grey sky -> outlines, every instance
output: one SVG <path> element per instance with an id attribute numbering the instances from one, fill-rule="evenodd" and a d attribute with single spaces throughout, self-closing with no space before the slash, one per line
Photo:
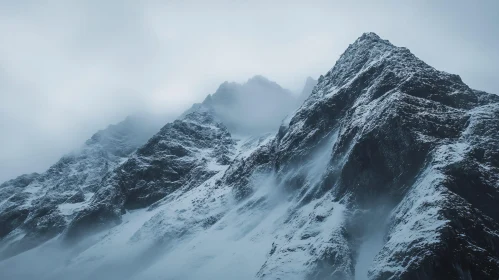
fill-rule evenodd
<path id="1" fill-rule="evenodd" d="M 63 154 L 80 145 L 97 130 L 119 121 L 129 114 L 138 111 L 179 113 L 215 90 L 225 80 L 243 82 L 255 74 L 261 74 L 289 89 L 298 90 L 308 76 L 317 77 L 329 70 L 345 48 L 364 32 L 373 31 L 397 45 L 407 47 L 419 57 L 438 69 L 458 74 L 473 88 L 499 93 L 499 23 L 497 16 L 499 1 L 466 1 L 462 0 L 430 1 L 172 1 L 97 0 L 77 1 L 54 0 L 42 1 L 2 0 L 0 4 L 0 150 L 0 181 L 28 172 L 43 171 Z"/>

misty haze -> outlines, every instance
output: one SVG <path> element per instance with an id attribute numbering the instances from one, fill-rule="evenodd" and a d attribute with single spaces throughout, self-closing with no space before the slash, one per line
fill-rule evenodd
<path id="1" fill-rule="evenodd" d="M 199 280 L 203 279 L 324 280 L 499 279 L 499 26 L 497 1 L 360 1 L 354 3 L 338 1 L 114 1 L 55 1 L 44 3 L 36 1 L 7 1 L 0 4 L 0 132 L 0 279 L 19 280 L 122 280 Z"/>

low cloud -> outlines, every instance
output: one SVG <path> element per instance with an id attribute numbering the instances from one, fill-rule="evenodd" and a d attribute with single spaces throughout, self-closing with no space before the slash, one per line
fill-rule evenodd
<path id="1" fill-rule="evenodd" d="M 46 2 L 28 1 L 3 1 L 0 5 L 0 33 L 2 37 L 0 48 L 0 181 L 28 172 L 43 171 L 63 154 L 79 146 L 97 130 L 124 119 L 126 115 L 139 111 L 179 114 L 193 103 L 202 101 L 206 95 L 213 93 L 223 81 L 243 82 L 256 74 L 260 74 L 291 90 L 298 91 L 307 76 L 317 77 L 329 70 L 342 52 L 363 32 L 373 31 L 397 45 L 408 47 L 418 56 L 436 68 L 461 75 L 464 81 L 474 88 L 499 93 L 496 75 L 499 71 L 499 34 L 495 12 L 499 7 L 498 1 L 482 1 L 478 3 L 448 0 L 437 3 L 423 1 L 408 4 L 390 0 L 383 5 L 366 0 L 363 4 L 337 1 L 288 2 L 278 1 L 217 1 L 213 2 L 145 1 L 68 1 L 56 0 Z"/>

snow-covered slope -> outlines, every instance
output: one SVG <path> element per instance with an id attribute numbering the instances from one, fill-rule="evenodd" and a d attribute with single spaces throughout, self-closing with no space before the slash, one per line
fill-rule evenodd
<path id="1" fill-rule="evenodd" d="M 331 70 L 319 79 L 311 94 L 299 109 L 282 121 L 280 128 L 271 134 L 238 136 L 231 117 L 220 113 L 210 100 L 195 106 L 175 122 L 168 124 L 127 160 L 106 175 L 88 204 L 79 209 L 61 235 L 33 249 L 0 262 L 0 273 L 8 279 L 363 279 L 499 279 L 499 96 L 468 88 L 458 76 L 439 71 L 421 61 L 405 48 L 399 48 L 371 33 L 366 33 L 350 45 Z M 27 183 L 30 177 L 16 183 L 9 182 L 9 191 Z M 30 270 L 20 269 L 29 263 L 36 263 Z M 223 100 L 233 100 L 229 93 Z"/>

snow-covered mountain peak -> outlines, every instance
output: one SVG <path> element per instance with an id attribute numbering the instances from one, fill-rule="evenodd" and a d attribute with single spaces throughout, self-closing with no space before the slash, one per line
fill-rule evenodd
<path id="1" fill-rule="evenodd" d="M 81 279 L 94 279 L 101 276 L 107 279 L 305 279 L 309 280 L 338 279 L 404 280 L 409 279 L 499 279 L 499 190 L 499 97 L 469 88 L 457 76 L 436 70 L 415 57 L 409 50 L 397 47 L 371 33 L 366 33 L 349 47 L 331 70 L 321 78 L 303 105 L 283 121 L 280 129 L 268 127 L 271 132 L 263 135 L 255 126 L 282 116 L 267 113 L 283 107 L 282 90 L 259 78 L 245 84 L 225 83 L 202 103 L 194 106 L 175 121 L 167 124 L 125 160 L 101 177 L 90 198 L 76 190 L 72 196 L 48 200 L 57 207 L 47 208 L 46 200 L 40 200 L 28 211 L 16 204 L 23 196 L 8 200 L 2 206 L 1 229 L 12 230 L 12 224 L 26 217 L 22 231 L 3 239 L 7 249 L 18 241 L 50 230 L 62 234 L 41 246 L 0 263 L 0 271 L 6 271 L 8 276 L 29 273 L 43 279 L 67 279 L 68 275 Z M 40 271 L 20 269 L 31 259 L 52 261 Z M 26 184 L 26 180 L 8 184 L 10 190 Z M 86 163 L 85 159 L 62 160 L 62 165 L 78 162 Z M 50 249 L 57 251 L 56 258 L 46 258 Z M 38 185 L 29 185 L 29 192 L 38 193 Z M 70 247 L 59 254 L 60 245 Z M 11 206 L 19 212 L 9 212 Z"/>
<path id="2" fill-rule="evenodd" d="M 398 76 L 409 77 L 412 73 L 423 70 L 437 71 L 425 63 L 412 54 L 407 48 L 394 46 L 388 40 L 384 40 L 374 33 L 365 33 L 348 47 L 338 60 L 335 65 L 326 75 L 334 86 L 342 86 L 348 83 L 353 79 L 364 72 L 372 69 L 381 67 L 388 68 Z M 321 82 L 323 77 L 318 80 Z"/>
<path id="3" fill-rule="evenodd" d="M 373 44 L 383 44 L 387 47 L 397 48 L 396 46 L 392 44 L 389 40 L 382 39 L 379 35 L 374 32 L 366 32 L 356 39 L 352 45 L 357 45 L 368 44 L 372 45 Z"/>
<path id="4" fill-rule="evenodd" d="M 495 279 L 499 274 L 499 270 L 480 270 L 481 266 L 492 267 L 499 257 L 492 252 L 495 245 L 486 244 L 474 232 L 476 222 L 490 229 L 486 236 L 493 239 L 493 244 L 499 244 L 497 222 L 484 222 L 499 216 L 489 202 L 497 201 L 498 163 L 486 154 L 496 155 L 499 145 L 494 139 L 498 131 L 482 130 L 473 133 L 479 142 L 471 141 L 468 132 L 494 118 L 497 127 L 497 117 L 483 118 L 486 110 L 493 116 L 499 100 L 495 95 L 470 89 L 458 76 L 439 71 L 421 61 L 406 49 L 396 47 L 374 35 L 368 33 L 357 40 L 341 57 L 331 71 L 321 78 L 313 93 L 287 123 L 282 126 L 274 141 L 258 150 L 244 162 L 235 164 L 229 168 L 224 177 L 226 183 L 233 187 L 237 196 L 243 201 L 256 194 L 251 170 L 271 170 L 291 194 L 307 203 L 319 201 L 332 194 L 334 201 L 342 201 L 351 212 L 346 214 L 346 228 L 333 232 L 328 244 L 305 242 L 307 246 L 297 246 L 291 242 L 283 242 L 270 252 L 279 252 L 275 258 L 270 257 L 259 273 L 265 279 L 286 278 L 293 273 L 281 274 L 287 263 L 321 250 L 316 259 L 309 279 L 324 279 L 331 276 L 343 279 L 420 279 L 458 278 L 464 271 L 473 278 Z M 469 241 L 486 249 L 479 253 L 459 237 L 448 232 L 460 232 Z M 458 250 L 461 254 L 451 259 L 441 258 L 452 250 Z M 470 150 L 488 150 L 484 155 L 475 156 Z M 339 247 L 347 242 L 343 237 L 358 245 L 351 247 Z M 493 195 L 486 199 L 481 191 L 471 191 L 475 187 Z M 462 224 L 457 221 L 468 220 L 472 217 L 478 221 Z M 486 168 L 480 170 L 478 162 L 485 162 Z M 436 259 L 443 267 L 432 266 Z M 484 214 L 479 214 L 470 209 L 480 209 Z M 324 268 L 324 258 L 328 265 Z"/>

